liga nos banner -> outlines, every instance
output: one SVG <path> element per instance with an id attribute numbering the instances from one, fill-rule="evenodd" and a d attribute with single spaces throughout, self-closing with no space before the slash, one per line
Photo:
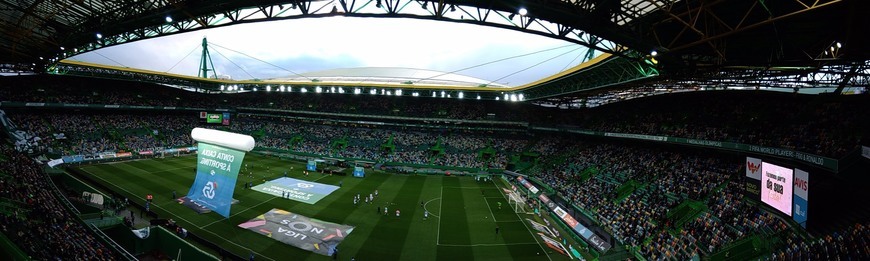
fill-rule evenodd
<path id="1" fill-rule="evenodd" d="M 793 192 L 794 190 L 793 207 L 793 219 L 803 227 L 806 228 L 807 215 L 808 203 L 808 186 L 809 188 L 808 174 L 807 172 L 799 169 L 795 169 L 794 183 Z"/>
<path id="2" fill-rule="evenodd" d="M 329 256 L 333 255 L 336 247 L 353 231 L 355 227 L 351 226 L 332 223 L 304 216 L 280 209 L 273 209 L 268 212 L 239 225 L 238 226 L 265 236 L 277 241 L 319 254 Z"/>
<path id="3" fill-rule="evenodd" d="M 240 167 L 246 152 L 254 148 L 254 141 L 251 136 L 203 128 L 194 128 L 191 135 L 198 143 L 196 178 L 186 197 L 201 206 L 212 210 L 225 217 L 229 217 L 235 185 Z"/>

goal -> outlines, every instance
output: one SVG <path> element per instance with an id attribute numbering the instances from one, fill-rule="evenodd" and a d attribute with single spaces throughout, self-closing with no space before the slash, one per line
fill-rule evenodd
<path id="1" fill-rule="evenodd" d="M 514 209 L 515 213 L 529 213 L 528 210 L 530 209 L 527 203 L 525 198 L 522 194 L 517 191 L 510 191 L 507 193 L 508 197 L 509 205 Z"/>

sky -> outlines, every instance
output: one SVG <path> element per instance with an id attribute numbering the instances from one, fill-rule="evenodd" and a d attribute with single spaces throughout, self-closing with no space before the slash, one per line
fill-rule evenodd
<path id="1" fill-rule="evenodd" d="M 510 86 L 522 85 L 557 73 L 580 63 L 587 48 L 569 42 L 507 29 L 458 23 L 406 18 L 373 18 L 328 17 L 295 19 L 235 25 L 149 39 L 105 48 L 71 57 L 72 60 L 196 76 L 199 63 L 202 37 L 207 37 L 211 56 L 218 75 L 226 75 L 236 80 L 282 78 L 301 73 L 341 68 L 372 67 L 400 67 L 452 72 Z M 510 57 L 532 54 L 518 58 Z"/>

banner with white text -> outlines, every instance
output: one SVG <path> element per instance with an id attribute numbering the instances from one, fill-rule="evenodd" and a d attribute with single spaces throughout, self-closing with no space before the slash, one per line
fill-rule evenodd
<path id="1" fill-rule="evenodd" d="M 187 195 L 187 198 L 225 217 L 229 217 L 232 200 L 240 166 L 244 158 L 245 152 L 214 145 L 206 143 L 200 142 L 198 146 L 196 177 L 194 182 Z"/>
<path id="2" fill-rule="evenodd" d="M 280 209 L 273 209 L 266 213 L 239 225 L 238 226 L 292 246 L 319 254 L 329 256 L 333 254 L 336 247 L 353 231 L 355 227 L 351 226 L 332 223 L 311 218 Z"/>
<path id="3" fill-rule="evenodd" d="M 251 189 L 264 193 L 310 204 L 314 204 L 339 188 L 338 186 L 324 184 L 291 178 L 285 177 L 281 177 L 255 186 Z"/>
<path id="4" fill-rule="evenodd" d="M 793 192 L 794 190 L 793 205 L 793 219 L 799 224 L 803 227 L 806 228 L 808 204 L 808 192 L 809 186 L 808 173 L 800 169 L 795 169 L 794 174 L 794 185 Z"/>

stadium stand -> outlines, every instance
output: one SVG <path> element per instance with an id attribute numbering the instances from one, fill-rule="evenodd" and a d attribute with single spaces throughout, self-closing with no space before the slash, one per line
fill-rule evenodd
<path id="1" fill-rule="evenodd" d="M 13 211 L 4 211 L 0 216 L 0 223 L 2 231 L 34 260 L 121 260 L 120 256 L 95 237 L 80 221 L 61 204 L 55 194 L 49 189 L 48 178 L 43 172 L 41 166 L 25 155 L 18 152 L 7 146 L 0 146 L 0 154 L 5 158 L 2 171 L 6 174 L 0 182 L 0 199 L 15 206 Z"/>
<path id="2" fill-rule="evenodd" d="M 202 108 L 271 109 L 341 113 L 352 115 L 380 115 L 425 118 L 514 121 L 540 125 L 557 125 L 590 130 L 667 136 L 715 141 L 732 142 L 791 149 L 827 157 L 840 158 L 857 149 L 870 131 L 870 127 L 859 112 L 868 110 L 868 96 L 844 97 L 813 96 L 747 91 L 703 91 L 666 95 L 637 99 L 589 109 L 565 110 L 546 108 L 531 105 L 489 101 L 467 101 L 446 99 L 431 103 L 421 103 L 399 97 L 361 97 L 344 95 L 275 93 L 266 96 L 256 93 L 228 94 L 205 94 L 171 88 L 156 88 L 143 83 L 134 83 L 123 89 L 112 88 L 115 82 L 104 80 L 90 80 L 75 84 L 60 84 L 54 76 L 47 79 L 22 77 L 26 79 L 6 80 L 0 92 L 3 101 L 170 106 L 198 107 Z M 36 85 L 40 88 L 19 88 L 20 86 Z"/>
<path id="3" fill-rule="evenodd" d="M 521 161 L 528 161 L 523 171 L 541 180 L 632 253 L 650 260 L 682 260 L 731 253 L 742 242 L 764 238 L 770 242 L 768 260 L 812 260 L 843 256 L 844 260 L 864 260 L 868 256 L 866 223 L 851 223 L 849 229 L 816 237 L 797 235 L 793 224 L 744 198 L 741 158 L 730 154 L 624 141 L 604 140 L 515 129 L 502 130 L 418 127 L 407 125 L 383 125 L 344 120 L 340 117 L 275 117 L 245 107 L 313 110 L 355 114 L 415 116 L 422 115 L 445 118 L 531 121 L 532 111 L 509 104 L 482 108 L 505 109 L 504 117 L 486 117 L 487 109 L 444 109 L 474 107 L 474 103 L 446 102 L 430 106 L 409 106 L 378 98 L 360 104 L 351 98 L 324 102 L 287 94 L 256 100 L 243 94 L 226 97 L 224 105 L 237 111 L 230 126 L 207 125 L 191 112 L 81 109 L 73 110 L 5 108 L 10 120 L 39 140 L 33 150 L 54 155 L 81 155 L 109 151 L 138 152 L 190 146 L 189 130 L 195 127 L 223 129 L 257 136 L 259 148 L 327 157 L 479 169 L 507 169 Z M 532 121 L 565 127 L 578 126 L 591 130 L 681 137 L 736 142 L 807 151 L 838 158 L 853 152 L 869 128 L 860 115 L 846 112 L 866 110 L 866 96 L 837 101 L 780 94 L 721 92 L 717 93 L 689 93 L 641 99 L 579 111 L 572 116 L 552 112 L 553 118 Z M 104 246 L 63 211 L 52 194 L 34 189 L 43 185 L 41 170 L 27 157 L 4 146 L 3 151 L 20 183 L 4 180 L 3 197 L 20 203 L 50 219 L 38 221 L 84 235 L 69 243 L 62 234 L 40 237 L 16 232 L 41 229 L 18 213 L 3 215 L 4 231 L 22 245 L 29 255 L 46 259 L 88 257 L 115 259 L 115 253 Z M 141 98 L 122 89 L 78 86 L 51 86 L 24 94 L 0 87 L 6 101 L 195 106 L 205 104 L 204 94 L 165 88 Z M 526 153 L 534 153 L 540 161 L 519 159 Z M 798 105 L 816 103 L 805 108 Z"/>

